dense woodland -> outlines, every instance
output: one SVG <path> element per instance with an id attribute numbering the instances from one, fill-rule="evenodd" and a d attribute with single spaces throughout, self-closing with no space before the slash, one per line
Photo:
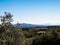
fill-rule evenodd
<path id="1" fill-rule="evenodd" d="M 11 22 L 13 21 L 12 17 L 14 16 L 10 13 L 5 12 L 4 14 L 6 14 L 4 16 L 0 16 L 0 22 L 1 20 L 0 29 L 0 45 L 60 45 L 60 26 L 51 27 L 43 28 L 36 27 L 34 28 L 24 28 L 24 29 L 19 27 L 19 26 L 18 22 L 16 27 L 15 28 Z"/>

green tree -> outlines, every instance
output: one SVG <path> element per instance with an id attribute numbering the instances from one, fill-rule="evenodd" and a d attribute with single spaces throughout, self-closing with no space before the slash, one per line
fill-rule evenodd
<path id="1" fill-rule="evenodd" d="M 10 14 L 12 13 L 8 13 L 6 12 L 4 13 L 5 15 L 4 16 L 0 16 L 0 20 L 1 20 L 3 26 L 6 26 L 4 25 L 8 22 L 12 22 L 13 21 L 12 16 L 14 16 Z"/>
<path id="2" fill-rule="evenodd" d="M 9 13 L 5 12 L 5 16 L 0 16 L 2 24 L 1 26 L 2 26 L 0 30 L 1 31 L 0 36 L 0 45 L 25 45 L 23 43 L 24 39 L 24 35 L 21 29 L 21 28 L 14 27 L 11 23 L 12 21 L 12 17 L 11 13 Z"/>

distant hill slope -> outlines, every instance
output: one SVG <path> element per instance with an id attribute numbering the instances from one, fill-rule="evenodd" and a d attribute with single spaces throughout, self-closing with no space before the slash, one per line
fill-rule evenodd
<path id="1" fill-rule="evenodd" d="M 40 27 L 47 27 L 42 25 L 41 25 L 29 24 L 25 23 L 21 23 L 20 26 L 22 28 L 29 28 Z M 16 26 L 17 26 L 17 24 L 13 25 Z"/>
<path id="2" fill-rule="evenodd" d="M 19 27 L 24 28 L 33 28 L 35 27 L 44 28 L 42 27 L 47 28 L 45 27 L 51 28 L 56 27 L 60 27 L 60 25 L 38 25 L 32 24 L 23 23 L 19 24 Z M 15 28 L 17 25 L 18 24 L 14 24 Z"/>

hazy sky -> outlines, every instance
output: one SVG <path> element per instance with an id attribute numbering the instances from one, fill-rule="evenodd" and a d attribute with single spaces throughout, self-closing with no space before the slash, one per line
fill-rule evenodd
<path id="1" fill-rule="evenodd" d="M 13 23 L 18 23 L 16 22 L 25 23 L 39 24 L 60 24 L 60 0 L 0 0 L 0 16 L 5 14 L 3 13 L 6 11 L 7 12 L 11 12 L 13 15 L 13 19 L 14 19 Z"/>

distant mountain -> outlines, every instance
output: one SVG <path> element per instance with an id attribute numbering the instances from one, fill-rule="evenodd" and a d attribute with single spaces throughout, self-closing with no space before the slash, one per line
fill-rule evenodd
<path id="1" fill-rule="evenodd" d="M 46 28 L 47 27 L 48 28 L 59 27 L 60 25 L 40 25 L 32 24 L 22 23 L 20 24 L 19 22 L 19 27 L 24 28 L 33 28 L 37 27 L 42 28 Z M 14 24 L 15 28 L 17 25 L 18 24 Z"/>
<path id="2" fill-rule="evenodd" d="M 33 24 L 21 23 L 20 26 L 22 28 L 29 28 L 40 27 L 45 27 L 47 26 L 41 25 L 37 25 Z M 13 25 L 16 26 L 17 26 L 17 24 Z"/>

